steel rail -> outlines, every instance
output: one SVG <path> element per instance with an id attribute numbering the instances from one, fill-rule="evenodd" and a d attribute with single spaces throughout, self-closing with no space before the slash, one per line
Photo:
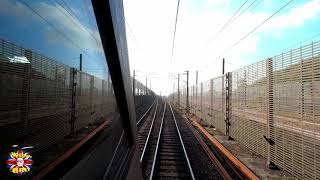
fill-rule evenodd
<path id="1" fill-rule="evenodd" d="M 151 132 L 153 128 L 154 121 L 157 113 L 158 105 L 158 99 L 157 101 L 156 108 L 154 113 L 152 121 L 148 134 L 143 150 L 140 158 L 140 162 L 142 162 L 144 156 L 149 140 Z"/>
<path id="2" fill-rule="evenodd" d="M 190 119 L 192 120 L 192 124 L 208 139 L 210 143 L 214 145 L 217 150 L 223 154 L 228 160 L 232 162 L 232 163 L 239 171 L 245 175 L 247 179 L 257 180 L 261 179 L 243 163 L 232 153 L 226 148 L 213 136 L 194 119 Z"/>
<path id="3" fill-rule="evenodd" d="M 212 151 L 204 141 L 198 131 L 197 132 L 187 119 L 183 117 L 184 121 L 184 122 L 197 140 L 200 145 L 207 155 L 212 163 L 216 168 L 222 177 L 227 180 L 232 179 L 228 172 L 227 171 L 220 162 L 217 158 L 213 153 Z"/>
<path id="4" fill-rule="evenodd" d="M 187 154 L 184 144 L 183 140 L 181 136 L 179 128 L 177 124 L 175 116 L 171 106 L 170 102 L 168 102 L 171 112 L 173 118 L 175 123 L 176 128 L 178 133 L 182 148 L 183 148 L 184 154 L 187 161 L 188 166 L 192 179 L 195 180 L 194 174 L 191 166 L 190 161 Z"/>
<path id="5" fill-rule="evenodd" d="M 160 142 L 160 138 L 161 136 L 163 123 L 164 117 L 166 110 L 166 105 L 167 103 L 165 102 L 163 113 L 161 120 L 161 123 L 159 132 L 157 142 L 155 151 L 154 155 L 154 159 L 153 160 L 151 172 L 149 178 L 151 180 L 153 179 L 153 176 L 155 167 L 156 159 L 158 151 L 159 144 Z"/>
<path id="6" fill-rule="evenodd" d="M 148 109 L 139 120 L 136 124 L 138 126 L 140 123 L 148 113 L 153 106 L 156 100 L 154 100 L 154 101 L 150 106 Z"/>

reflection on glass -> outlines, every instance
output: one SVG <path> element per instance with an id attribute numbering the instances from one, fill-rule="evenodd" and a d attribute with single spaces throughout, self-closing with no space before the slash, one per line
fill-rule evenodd
<path id="1" fill-rule="evenodd" d="M 8 41 L 13 42 L 22 46 L 27 47 L 69 66 L 79 68 L 79 55 L 83 54 L 83 71 L 87 72 L 93 75 L 106 79 L 107 69 L 106 62 L 94 14 L 90 0 L 85 0 L 80 2 L 69 0 L 53 0 L 49 1 L 31 0 L 0 0 L 0 24 L 2 25 L 0 31 L 0 37 Z"/>
<path id="2" fill-rule="evenodd" d="M 93 161 L 97 155 L 101 161 L 100 170 L 97 176 L 102 177 L 107 166 L 110 161 L 119 139 L 123 130 L 118 110 L 113 87 L 92 6 L 91 0 L 74 1 L 70 0 L 0 0 L 0 120 L 0 145 L 2 153 L 7 154 L 13 149 L 22 149 L 30 151 L 34 159 L 33 171 L 35 175 L 45 164 L 56 159 L 60 155 L 91 132 L 97 127 L 109 120 L 113 127 L 112 132 L 104 131 L 99 134 L 103 139 L 103 146 L 111 153 L 104 155 L 106 149 L 98 148 L 101 153 L 92 155 L 87 159 Z M 8 179 L 11 174 L 0 174 L 0 179 Z M 80 56 L 83 56 L 82 73 L 79 69 Z M 123 148 L 127 148 L 127 140 L 123 138 Z M 7 161 L 0 157 L 1 162 Z M 75 139 L 70 139 L 69 134 Z"/>

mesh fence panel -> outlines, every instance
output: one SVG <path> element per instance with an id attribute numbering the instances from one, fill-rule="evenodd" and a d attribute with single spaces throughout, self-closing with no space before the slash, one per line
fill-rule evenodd
<path id="1" fill-rule="evenodd" d="M 71 73 L 71 69 L 39 54 L 33 52 L 31 63 L 32 70 L 31 71 L 31 76 L 29 88 L 28 97 L 28 114 L 27 120 L 28 124 L 27 128 L 28 134 L 27 142 L 31 144 L 39 149 L 44 148 L 53 143 L 61 139 L 70 132 L 70 125 L 69 121 L 71 116 L 71 86 L 70 81 Z"/>
<path id="2" fill-rule="evenodd" d="M 53 60 L 4 40 L 0 40 L 0 75 L 1 79 L 0 124 L 0 134 L 5 148 L 9 144 L 22 144 L 35 146 L 38 151 L 42 149 L 64 137 L 68 132 L 69 128 L 70 110 L 70 98 L 71 94 L 70 87 L 70 68 L 58 63 Z"/>
<path id="3" fill-rule="evenodd" d="M 103 88 L 102 90 L 103 81 L 102 79 L 95 77 L 94 76 L 93 93 L 93 107 L 92 118 L 93 122 L 99 122 L 101 117 L 103 117 L 103 112 L 104 110 L 102 109 L 103 105 Z"/>
<path id="4" fill-rule="evenodd" d="M 203 83 L 198 83 L 190 88 L 191 112 L 219 130 L 234 138 L 243 145 L 264 157 L 268 160 L 287 172 L 300 179 L 320 179 L 320 42 L 314 42 L 310 44 L 253 64 L 234 71 L 226 75 L 215 78 Z"/>
<path id="5" fill-rule="evenodd" d="M 277 56 L 273 57 L 274 94 L 274 127 L 271 134 L 276 144 L 271 147 L 271 161 L 283 169 L 302 179 L 315 179 L 320 178 L 320 93 L 320 42 L 317 42 L 282 54 Z"/>
<path id="6" fill-rule="evenodd" d="M 263 157 L 267 157 L 267 143 L 263 136 L 266 136 L 267 132 L 267 116 L 266 101 L 267 97 L 266 86 L 266 61 L 260 61 L 260 62 L 253 64 L 232 72 L 232 96 L 231 100 L 232 112 L 232 116 L 230 120 L 231 125 L 230 128 L 230 136 L 232 137 L 253 151 L 263 156 Z"/>
<path id="7" fill-rule="evenodd" d="M 191 88 L 190 101 L 190 113 L 195 114 L 196 107 L 195 98 L 195 88 L 194 84 Z"/>
<path id="8" fill-rule="evenodd" d="M 195 115 L 199 117 L 201 117 L 201 110 L 202 106 L 201 102 L 202 100 L 201 87 L 201 83 L 199 83 L 196 85 L 196 89 L 195 102 Z"/>
<path id="9" fill-rule="evenodd" d="M 186 90 L 186 86 L 187 85 L 183 84 L 181 89 L 180 100 L 180 105 L 184 108 L 186 108 L 186 99 L 187 93 L 186 92 L 187 88 Z"/>
<path id="10" fill-rule="evenodd" d="M 25 51 L 24 49 L 6 41 L 0 39 L 0 93 L 1 97 L 0 104 L 0 129 L 1 143 L 5 148 L 5 144 L 13 143 L 17 143 L 16 137 L 23 137 L 26 133 L 25 129 L 26 125 L 25 121 L 28 105 L 23 103 L 27 101 L 28 96 L 26 92 L 29 88 L 30 74 L 31 69 L 30 64 L 22 63 L 11 63 L 9 57 L 20 56 L 24 55 Z"/>
<path id="11" fill-rule="evenodd" d="M 80 129 L 82 127 L 92 122 L 92 118 L 91 115 L 93 112 L 93 97 L 94 81 L 94 77 L 90 75 L 83 72 L 77 72 L 77 76 L 76 99 L 76 110 L 75 115 L 76 113 L 75 125 L 75 129 L 76 131 Z"/>
<path id="12" fill-rule="evenodd" d="M 202 86 L 203 86 L 202 91 L 202 116 L 201 118 L 205 121 L 207 125 L 211 125 L 212 124 L 211 119 L 211 93 L 210 95 L 211 90 L 211 86 L 210 81 L 205 81 L 207 82 L 204 82 Z"/>
<path id="13" fill-rule="evenodd" d="M 225 133 L 226 129 L 225 118 L 224 119 L 225 111 L 225 103 L 224 90 L 225 92 L 224 85 L 224 77 L 222 76 L 210 80 L 212 81 L 212 122 L 214 126 L 222 132 Z"/>
<path id="14" fill-rule="evenodd" d="M 110 78 L 106 81 L 80 71 L 73 75 L 73 68 L 68 67 L 42 55 L 1 39 L 0 42 L 0 82 L 1 86 L 0 93 L 0 125 L 1 147 L 6 148 L 13 144 L 27 145 L 34 146 L 36 151 L 41 150 L 61 140 L 67 135 L 72 133 L 70 121 L 72 117 L 73 78 L 75 77 L 76 90 L 75 99 L 75 108 L 76 112 L 75 123 L 76 130 L 83 128 L 88 124 L 93 123 L 100 120 L 111 112 L 115 111 L 117 107 Z"/>

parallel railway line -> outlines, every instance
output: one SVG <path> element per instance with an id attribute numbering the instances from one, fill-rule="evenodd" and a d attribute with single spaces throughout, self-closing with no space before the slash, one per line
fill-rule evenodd
<path id="1" fill-rule="evenodd" d="M 140 160 L 143 172 L 144 179 L 226 179 L 244 179 L 236 172 L 230 172 L 230 170 L 237 171 L 233 168 L 230 168 L 230 163 L 226 163 L 220 155 L 216 153 L 208 143 L 191 124 L 184 119 L 180 114 L 175 112 L 170 103 L 159 98 L 147 111 L 143 117 L 137 124 L 138 128 L 138 135 L 140 152 L 141 152 Z"/>
<path id="2" fill-rule="evenodd" d="M 174 117 L 171 106 L 169 103 L 169 107 L 165 107 L 164 114 L 162 119 L 156 147 L 155 152 L 154 159 L 150 176 L 150 179 L 195 179 L 194 175 L 184 144 L 183 140 L 180 133 L 179 128 Z"/>

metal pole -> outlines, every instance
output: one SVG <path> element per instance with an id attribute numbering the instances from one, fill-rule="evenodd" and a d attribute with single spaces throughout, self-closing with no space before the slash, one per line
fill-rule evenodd
<path id="1" fill-rule="evenodd" d="M 201 84 L 200 89 L 201 87 L 200 91 L 201 89 L 200 96 L 200 109 L 201 115 L 200 119 L 203 120 L 204 119 L 203 116 L 203 83 L 201 82 L 200 86 Z"/>
<path id="2" fill-rule="evenodd" d="M 82 73 L 81 75 L 82 69 L 82 64 L 83 58 L 82 60 L 82 55 L 80 52 L 80 58 L 79 56 L 80 60 L 79 70 L 80 68 L 79 77 L 80 75 L 79 79 L 80 77 L 79 84 L 79 96 L 83 95 L 82 94 Z"/>
<path id="3" fill-rule="evenodd" d="M 133 89 L 132 87 L 133 91 L 133 97 L 135 97 L 135 70 L 133 70 Z"/>
<path id="4" fill-rule="evenodd" d="M 145 95 L 147 95 L 147 78 L 146 76 L 146 80 L 145 91 Z"/>
<path id="5" fill-rule="evenodd" d="M 186 71 L 187 75 L 187 94 L 186 103 L 187 109 L 187 113 L 189 113 L 189 71 L 188 70 Z"/>
<path id="6" fill-rule="evenodd" d="M 223 57 L 222 68 L 222 75 L 224 75 L 225 71 L 225 59 Z"/>
<path id="7" fill-rule="evenodd" d="M 274 121 L 273 123 L 274 115 L 274 111 L 273 106 L 274 108 L 273 88 L 274 81 L 273 72 L 273 59 L 271 58 L 269 59 L 268 59 L 266 63 L 267 73 L 267 121 L 267 135 L 266 139 L 268 143 L 267 150 L 267 165 L 268 163 L 269 167 L 273 167 L 273 164 L 271 158 L 274 154 L 274 150 L 273 147 L 274 143 L 273 139 L 274 135 Z"/>
<path id="8" fill-rule="evenodd" d="M 173 83 L 173 87 L 172 96 L 172 102 L 174 102 L 174 95 L 175 83 Z"/>
<path id="9" fill-rule="evenodd" d="M 196 85 L 195 100 L 195 114 L 197 114 L 197 110 L 199 109 L 198 104 L 198 71 L 196 71 Z"/>
<path id="10" fill-rule="evenodd" d="M 180 78 L 180 74 L 178 72 L 178 104 L 180 107 L 180 95 L 179 84 Z"/>
<path id="11" fill-rule="evenodd" d="M 213 127 L 213 119 L 214 121 L 213 114 L 213 79 L 210 79 L 210 107 L 211 121 L 210 126 Z"/>
<path id="12" fill-rule="evenodd" d="M 226 98 L 225 101 L 226 102 L 225 107 L 225 114 L 226 130 L 226 134 L 228 137 L 228 139 L 232 139 L 230 135 L 230 130 L 231 112 L 231 100 L 232 84 L 232 76 L 231 72 L 227 72 L 226 77 L 226 81 L 225 98 Z"/>
<path id="13" fill-rule="evenodd" d="M 79 66 L 81 72 L 82 70 L 82 54 L 80 54 L 80 68 Z"/>

